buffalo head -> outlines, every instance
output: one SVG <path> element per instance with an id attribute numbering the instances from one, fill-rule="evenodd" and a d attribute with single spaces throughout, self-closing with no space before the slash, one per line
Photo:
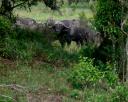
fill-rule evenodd
<path id="1" fill-rule="evenodd" d="M 54 25 L 52 27 L 56 33 L 60 33 L 65 32 L 70 30 L 70 27 L 67 27 L 64 23 L 60 21 L 56 21 Z"/>

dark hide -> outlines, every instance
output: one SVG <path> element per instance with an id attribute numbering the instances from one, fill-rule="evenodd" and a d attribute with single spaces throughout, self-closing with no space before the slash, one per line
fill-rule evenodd
<path id="1" fill-rule="evenodd" d="M 73 34 L 71 36 L 72 41 L 74 41 L 78 44 L 77 45 L 81 44 L 82 46 L 84 42 L 87 42 L 89 34 L 88 36 L 88 34 L 84 28 L 75 28 L 75 30 Z"/>
<path id="2" fill-rule="evenodd" d="M 71 44 L 71 40 L 70 29 L 65 27 L 66 26 L 61 26 L 60 28 L 62 29 L 58 30 L 57 30 L 56 26 L 53 26 L 53 28 L 57 34 L 57 38 L 61 44 L 61 45 L 63 48 L 66 42 L 69 46 Z"/>
<path id="3" fill-rule="evenodd" d="M 73 22 L 73 20 L 62 20 L 61 23 L 62 21 L 65 26 L 70 28 Z"/>
<path id="4" fill-rule="evenodd" d="M 34 19 L 28 18 L 22 18 L 18 17 L 20 18 L 16 18 L 16 24 L 20 24 L 19 25 L 21 24 L 26 25 L 30 26 L 28 25 L 36 24 L 36 21 Z"/>
<path id="5" fill-rule="evenodd" d="M 72 28 L 70 27 L 72 27 L 71 23 L 72 25 L 72 20 L 62 20 L 64 21 L 60 21 L 56 23 L 55 24 L 53 27 L 54 30 L 57 34 L 57 40 L 58 38 L 60 42 L 63 47 L 66 42 L 68 45 L 71 44 L 71 41 L 75 41 L 77 44 L 78 45 L 83 45 L 83 43 L 93 43 L 97 46 L 99 46 L 99 43 L 102 42 L 98 40 L 102 40 L 99 38 L 101 38 L 99 33 L 98 33 L 94 30 L 93 30 L 88 27 L 77 27 L 77 26 L 73 28 L 73 32 L 72 33 Z"/>

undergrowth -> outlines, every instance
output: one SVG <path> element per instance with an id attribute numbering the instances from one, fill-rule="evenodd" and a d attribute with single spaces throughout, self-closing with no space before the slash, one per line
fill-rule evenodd
<path id="1" fill-rule="evenodd" d="M 27 94 L 31 94 L 32 98 L 39 94 L 39 98 L 40 98 L 46 95 L 48 96 L 52 94 L 62 97 L 63 102 L 104 102 L 102 101 L 109 102 L 128 102 L 128 94 L 127 92 L 128 88 L 117 81 L 117 75 L 110 64 L 108 63 L 104 66 L 107 70 L 100 70 L 99 66 L 94 65 L 94 60 L 90 58 L 93 52 L 93 48 L 89 46 L 85 46 L 77 53 L 70 53 L 59 47 L 52 46 L 51 42 L 49 42 L 49 39 L 46 39 L 46 35 L 38 32 L 33 32 L 27 29 L 18 29 L 20 28 L 13 29 L 9 26 L 1 26 L 4 28 L 0 28 L 0 30 L 4 31 L 7 35 L 3 37 L 0 35 L 2 39 L 0 42 L 0 84 L 18 84 L 23 86 L 27 89 Z M 18 102 L 26 102 L 26 98 L 28 98 L 25 93 L 16 92 L 16 91 L 9 88 L 4 87 L 0 87 L 0 102 L 12 102 L 13 100 L 6 97 L 6 96 L 10 96 L 12 98 L 17 98 Z M 82 57 L 79 59 L 79 55 L 87 57 Z M 2 18 L 3 24 L 5 19 Z M 6 29 L 12 29 L 10 30 L 4 30 Z M 7 20 L 7 24 L 9 23 Z"/>

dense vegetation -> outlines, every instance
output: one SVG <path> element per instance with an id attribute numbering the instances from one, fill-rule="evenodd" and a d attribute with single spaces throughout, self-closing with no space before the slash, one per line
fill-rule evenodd
<path id="1" fill-rule="evenodd" d="M 82 46 L 78 46 L 73 43 L 69 46 L 65 46 L 63 49 L 57 41 L 54 41 L 54 36 L 49 33 L 48 34 L 27 29 L 16 28 L 12 26 L 12 20 L 7 18 L 13 18 L 15 15 L 12 8 L 10 12 L 6 7 L 10 7 L 13 8 L 18 6 L 23 7 L 28 7 L 36 3 L 31 0 L 5 0 L 11 5 L 3 5 L 4 0 L 0 4 L 1 4 L 0 13 L 1 14 L 0 19 L 0 102 L 41 102 L 45 101 L 50 102 L 111 102 L 128 102 L 128 90 L 126 78 L 127 62 L 126 46 L 127 42 L 127 11 L 127 1 L 113 0 L 97 0 L 91 4 L 91 8 L 96 10 L 92 10 L 93 16 L 88 16 L 84 13 L 88 12 L 79 12 L 76 10 L 80 9 L 84 10 L 89 9 L 90 5 L 86 5 L 90 0 L 73 0 L 67 2 L 64 0 L 60 1 L 48 0 L 49 1 L 44 0 L 44 4 L 54 10 L 60 11 L 59 12 L 59 16 L 63 16 L 60 13 L 64 8 L 68 9 L 72 8 L 74 13 L 78 13 L 79 18 L 83 20 L 88 20 L 92 28 L 96 28 L 101 34 L 103 41 L 98 48 L 95 47 L 90 44 L 86 44 Z M 19 11 L 24 12 L 23 8 L 19 9 L 18 7 L 15 12 Z M 36 7 L 40 8 L 40 4 L 38 2 Z M 46 10 L 50 10 L 47 7 L 42 7 Z M 59 8 L 56 4 L 57 3 L 61 4 Z M 31 12 L 35 12 L 33 8 L 31 8 Z M 56 18 L 60 19 L 57 14 Z M 40 2 L 42 0 L 36 0 Z M 60 8 L 62 5 L 62 9 Z"/>

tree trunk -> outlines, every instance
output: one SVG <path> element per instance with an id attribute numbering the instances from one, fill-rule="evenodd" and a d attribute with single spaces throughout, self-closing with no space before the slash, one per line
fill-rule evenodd
<path id="1" fill-rule="evenodd" d="M 121 82 L 125 82 L 126 80 L 127 66 L 127 59 L 126 46 L 126 38 L 124 35 L 123 37 L 119 43 L 119 46 L 117 48 L 119 49 L 118 62 L 117 61 L 118 65 L 118 72 L 119 78 Z"/>
<path id="2" fill-rule="evenodd" d="M 12 14 L 12 9 L 13 11 L 12 7 L 11 2 L 10 0 L 2 0 L 1 4 L 2 2 L 0 9 L 0 15 L 1 15 L 11 18 Z"/>
<path id="3" fill-rule="evenodd" d="M 128 38 L 127 36 L 126 43 L 126 52 L 127 56 L 126 54 L 127 60 L 127 65 L 126 68 L 127 66 L 126 70 L 127 74 L 126 72 L 126 80 L 128 80 Z"/>

